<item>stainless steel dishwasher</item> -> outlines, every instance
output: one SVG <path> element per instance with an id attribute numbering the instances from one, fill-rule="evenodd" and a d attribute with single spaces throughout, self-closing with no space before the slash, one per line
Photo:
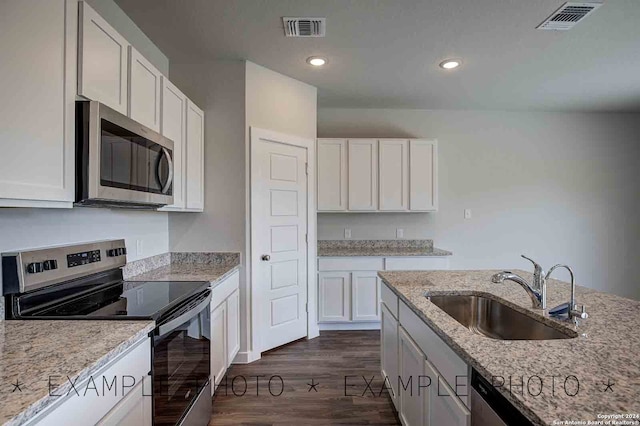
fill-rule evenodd
<path id="1" fill-rule="evenodd" d="M 496 389 L 474 369 L 472 369 L 471 386 L 471 426 L 528 426 L 533 424 L 519 411 Z"/>

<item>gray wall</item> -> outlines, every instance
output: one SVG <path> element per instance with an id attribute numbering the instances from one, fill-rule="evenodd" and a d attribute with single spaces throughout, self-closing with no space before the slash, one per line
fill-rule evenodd
<path id="1" fill-rule="evenodd" d="M 376 238 L 394 239 L 396 227 L 404 228 L 405 238 L 434 238 L 436 246 L 454 251 L 451 266 L 457 269 L 488 268 L 530 268 L 530 263 L 518 257 L 522 252 L 539 261 L 547 268 L 556 263 L 567 263 L 574 267 L 579 284 L 633 298 L 640 298 L 640 288 L 634 279 L 640 256 L 640 224 L 636 213 L 640 207 L 637 185 L 640 180 L 640 114 L 550 113 L 353 109 L 319 109 L 318 137 L 429 137 L 439 139 L 439 212 L 430 214 L 318 214 L 318 238 L 323 239 L 342 239 L 345 228 L 350 228 L 354 239 Z M 464 220 L 464 208 L 472 209 L 472 219 Z M 558 278 L 568 278 L 559 271 Z"/>
<path id="2" fill-rule="evenodd" d="M 241 316 L 241 353 L 250 349 L 250 324 L 249 317 L 250 295 L 248 286 L 249 274 L 247 251 L 250 236 L 248 207 L 250 194 L 247 186 L 249 169 L 249 130 L 250 126 L 299 135 L 315 139 L 316 125 L 316 89 L 310 86 L 249 62 L 239 61 L 217 61 L 201 64 L 171 64 L 171 80 L 205 111 L 205 205 L 203 213 L 171 213 L 169 221 L 171 251 L 238 251 L 242 253 L 243 265 L 240 278 Z"/>
<path id="3" fill-rule="evenodd" d="M 85 0 L 87 3 L 125 38 L 148 60 L 160 71 L 166 76 L 169 76 L 169 60 L 125 13 L 113 0 Z"/>

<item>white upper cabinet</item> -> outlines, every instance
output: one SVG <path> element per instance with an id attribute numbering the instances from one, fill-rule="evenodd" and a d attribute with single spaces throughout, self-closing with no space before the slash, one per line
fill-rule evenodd
<path id="1" fill-rule="evenodd" d="M 411 211 L 436 211 L 438 206 L 437 195 L 437 143 L 433 140 L 410 140 L 410 152 L 409 156 L 410 160 L 409 169 L 410 190 L 409 207 Z"/>
<path id="2" fill-rule="evenodd" d="M 399 139 L 318 139 L 318 212 L 430 212 L 437 211 L 437 140 Z"/>
<path id="3" fill-rule="evenodd" d="M 0 25 L 2 36 L 0 40 L 0 98 L 3 102 L 0 111 L 0 207 L 72 207 L 74 196 L 75 97 L 76 73 L 77 3 L 63 0 L 3 1 L 0 6 Z"/>
<path id="4" fill-rule="evenodd" d="M 186 189 L 186 180 L 184 175 L 186 170 L 186 123 L 187 99 L 185 95 L 170 82 L 166 77 L 162 77 L 161 112 L 161 133 L 174 142 L 173 157 L 174 174 L 173 189 L 174 204 L 166 207 L 163 210 L 185 209 L 186 205 L 185 199 Z"/>
<path id="5" fill-rule="evenodd" d="M 127 71 L 129 42 L 123 37 L 85 2 L 80 2 L 80 20 L 78 46 L 79 61 L 78 74 L 78 94 L 92 100 L 98 101 L 126 115 L 127 111 L 128 72 Z"/>
<path id="6" fill-rule="evenodd" d="M 318 142 L 318 165 L 317 169 L 318 177 L 318 210 L 325 211 L 343 211 L 347 210 L 347 141 L 343 139 L 320 139 Z"/>
<path id="7" fill-rule="evenodd" d="M 187 103 L 187 135 L 186 139 L 187 143 L 186 154 L 186 209 L 192 211 L 203 211 L 204 205 L 204 112 L 189 100 Z"/>
<path id="8" fill-rule="evenodd" d="M 129 116 L 138 122 L 158 132 L 160 131 L 161 111 L 161 73 L 132 46 L 129 46 Z"/>
<path id="9" fill-rule="evenodd" d="M 375 211 L 378 207 L 378 141 L 369 139 L 357 139 L 348 141 L 348 209 L 352 211 Z"/>
<path id="10" fill-rule="evenodd" d="M 408 183 L 409 179 L 408 160 L 409 142 L 405 140 L 380 140 L 379 145 L 379 210 L 384 211 L 406 211 L 409 207 L 409 192 Z"/>

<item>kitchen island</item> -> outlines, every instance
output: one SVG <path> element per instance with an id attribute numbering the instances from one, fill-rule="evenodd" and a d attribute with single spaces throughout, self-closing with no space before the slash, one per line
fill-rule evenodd
<path id="1" fill-rule="evenodd" d="M 586 306 L 589 318 L 581 321 L 577 328 L 570 322 L 543 317 L 540 310 L 531 309 L 531 299 L 518 284 L 511 282 L 496 284 L 491 282 L 491 276 L 500 271 L 483 270 L 479 271 L 394 271 L 378 273 L 385 285 L 398 297 L 400 306 L 404 305 L 418 317 L 467 364 L 496 386 L 502 395 L 535 425 L 573 424 L 565 422 L 607 420 L 601 416 L 614 415 L 636 415 L 640 413 L 640 316 L 640 302 L 578 286 L 576 300 Z M 425 297 L 426 293 L 434 295 L 455 294 L 473 294 L 498 299 L 509 306 L 568 334 L 578 335 L 574 338 L 547 340 L 497 340 L 476 333 L 459 323 Z M 547 283 L 547 307 L 553 307 L 569 300 L 570 284 L 550 278 Z M 529 280 L 532 275 L 523 271 L 515 272 Z"/>

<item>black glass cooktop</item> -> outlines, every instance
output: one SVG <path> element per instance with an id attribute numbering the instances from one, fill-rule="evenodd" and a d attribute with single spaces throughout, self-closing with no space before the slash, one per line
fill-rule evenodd
<path id="1" fill-rule="evenodd" d="M 162 314 L 170 311 L 182 302 L 208 288 L 209 282 L 127 282 L 121 281 L 64 301 L 58 301 L 40 309 L 34 310 L 27 315 L 32 318 L 55 317 L 60 319 L 64 317 L 87 317 L 87 319 L 134 318 L 147 318 L 158 319 Z"/>

